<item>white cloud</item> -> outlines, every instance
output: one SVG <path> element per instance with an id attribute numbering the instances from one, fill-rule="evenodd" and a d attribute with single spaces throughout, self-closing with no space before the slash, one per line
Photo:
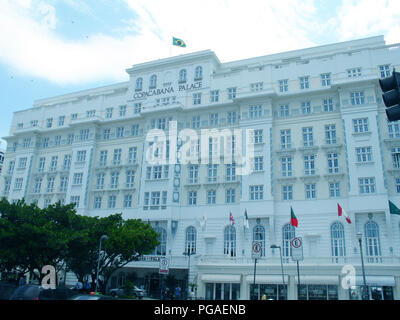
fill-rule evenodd
<path id="1" fill-rule="evenodd" d="M 134 19 L 121 21 L 121 30 L 129 31 L 118 38 L 98 33 L 85 40 L 66 40 L 57 33 L 57 23 L 63 16 L 56 11 L 58 1 L 40 0 L 0 0 L 0 60 L 24 74 L 43 78 L 59 83 L 77 83 L 107 79 L 111 81 L 123 81 L 127 79 L 125 69 L 136 63 L 167 57 L 171 49 L 173 55 L 182 54 L 207 49 L 213 50 L 222 61 L 230 61 L 313 46 L 316 39 L 325 39 L 327 35 L 339 40 L 344 40 L 378 34 L 385 34 L 388 42 L 399 42 L 399 29 L 400 1 L 366 0 L 344 0 L 337 13 L 332 12 L 330 17 L 322 21 L 318 11 L 319 0 L 290 0 L 276 1 L 252 0 L 245 3 L 241 0 L 205 0 L 201 1 L 159 0 L 122 0 L 135 12 Z M 94 11 L 85 4 L 75 0 L 66 0 L 68 4 L 81 12 L 92 15 Z M 172 35 L 181 38 L 188 44 L 186 49 L 172 47 Z"/>

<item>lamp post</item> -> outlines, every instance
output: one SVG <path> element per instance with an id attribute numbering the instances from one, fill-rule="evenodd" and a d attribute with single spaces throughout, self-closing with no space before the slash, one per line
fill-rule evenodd
<path id="1" fill-rule="evenodd" d="M 96 279 L 96 283 L 95 292 L 97 292 L 98 288 L 98 279 L 99 275 L 100 261 L 100 257 L 102 241 L 108 239 L 108 236 L 106 235 L 102 235 L 100 239 L 99 249 L 98 258 L 97 270 Z"/>
<path id="2" fill-rule="evenodd" d="M 368 300 L 367 288 L 366 283 L 365 271 L 363 255 L 362 244 L 362 233 L 360 232 L 358 233 L 357 234 L 357 238 L 359 243 L 361 258 L 362 269 L 363 279 L 363 285 L 362 296 L 362 300 Z"/>
<path id="3" fill-rule="evenodd" d="M 279 248 L 280 255 L 281 269 L 282 279 L 283 285 L 283 289 L 284 289 L 286 293 L 286 298 L 287 296 L 287 291 L 285 287 L 284 272 L 283 268 L 283 264 L 282 255 L 281 246 L 279 246 L 274 244 L 270 246 L 270 248 L 275 249 Z"/>
<path id="4" fill-rule="evenodd" d="M 189 286 L 190 270 L 190 256 L 194 254 L 195 254 L 195 248 L 193 248 L 190 246 L 188 246 L 187 249 L 187 251 L 183 252 L 183 255 L 187 255 L 188 257 L 188 268 L 187 285 L 187 300 L 189 299 L 190 285 Z"/>

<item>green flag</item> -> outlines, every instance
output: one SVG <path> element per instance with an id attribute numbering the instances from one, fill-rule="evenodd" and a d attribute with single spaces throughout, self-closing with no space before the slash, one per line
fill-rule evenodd
<path id="1" fill-rule="evenodd" d="M 393 214 L 400 215 L 400 209 L 395 206 L 389 199 L 389 204 L 390 214 Z"/>
<path id="2" fill-rule="evenodd" d="M 172 44 L 176 46 L 182 47 L 186 47 L 186 46 L 185 42 L 181 39 L 180 39 L 173 37 L 173 42 Z"/>

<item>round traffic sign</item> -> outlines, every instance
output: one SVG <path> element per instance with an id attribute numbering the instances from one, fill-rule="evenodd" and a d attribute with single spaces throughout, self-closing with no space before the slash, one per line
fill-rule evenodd
<path id="1" fill-rule="evenodd" d="M 168 259 L 166 258 L 161 258 L 160 261 L 160 267 L 167 267 L 168 265 Z"/>
<path id="2" fill-rule="evenodd" d="M 261 252 L 262 248 L 262 246 L 260 242 L 254 242 L 252 248 L 253 249 L 253 253 L 258 254 Z"/>
<path id="3" fill-rule="evenodd" d="M 294 248 L 299 248 L 303 245 L 302 244 L 301 238 L 293 238 L 291 241 L 291 246 Z"/>

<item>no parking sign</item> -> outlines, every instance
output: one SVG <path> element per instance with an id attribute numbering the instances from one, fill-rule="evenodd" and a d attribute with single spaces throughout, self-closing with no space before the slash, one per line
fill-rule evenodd
<path id="1" fill-rule="evenodd" d="M 291 252 L 292 260 L 295 261 L 302 261 L 303 259 L 303 253 L 302 238 L 300 237 L 296 237 L 292 239 L 290 243 L 291 245 Z"/>
<path id="2" fill-rule="evenodd" d="M 164 258 L 160 258 L 159 273 L 160 274 L 168 274 L 169 272 L 169 262 L 167 258 L 163 257 Z"/>
<path id="3" fill-rule="evenodd" d="M 262 246 L 261 242 L 255 241 L 252 246 L 252 258 L 255 259 L 259 259 L 261 256 L 262 248 Z"/>

